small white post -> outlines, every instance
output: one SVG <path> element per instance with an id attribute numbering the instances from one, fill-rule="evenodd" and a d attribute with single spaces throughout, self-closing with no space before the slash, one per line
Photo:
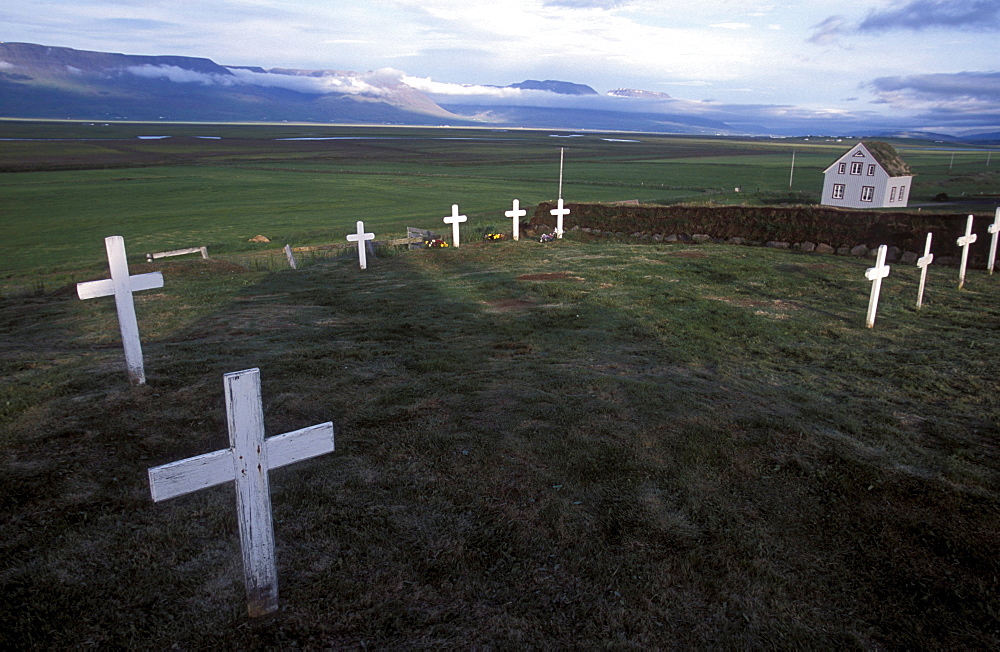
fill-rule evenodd
<path id="1" fill-rule="evenodd" d="M 922 303 L 928 267 L 933 261 L 934 256 L 930 251 L 932 240 L 932 233 L 928 233 L 926 238 L 924 255 L 917 260 L 916 265 L 921 268 L 921 272 L 916 307 L 918 309 L 922 308 Z"/>
<path id="2" fill-rule="evenodd" d="M 360 267 L 362 270 L 366 270 L 366 248 L 367 242 L 374 239 L 374 233 L 364 231 L 364 226 L 363 221 L 356 221 L 356 233 L 347 235 L 346 239 L 351 242 L 357 242 Z"/>
<path id="3" fill-rule="evenodd" d="M 297 269 L 297 263 L 291 248 L 290 244 L 286 244 L 284 248 L 285 253 L 289 264 L 292 269 Z"/>
<path id="4" fill-rule="evenodd" d="M 249 615 L 254 618 L 277 610 L 277 572 L 268 476 L 269 470 L 334 451 L 334 426 L 329 422 L 265 439 L 260 386 L 259 370 L 254 369 L 225 374 L 224 381 L 230 448 L 147 469 L 154 502 L 161 501 L 227 482 L 234 482 L 237 498 L 238 517 Z"/>
<path id="5" fill-rule="evenodd" d="M 77 284 L 78 297 L 82 300 L 98 297 L 114 295 L 129 378 L 133 385 L 145 384 L 143 358 L 132 292 L 163 287 L 163 278 L 161 272 L 155 272 L 130 276 L 129 273 L 123 238 L 119 236 L 109 236 L 105 240 L 111 278 L 103 280 L 87 282 Z"/>
<path id="6" fill-rule="evenodd" d="M 452 215 L 443 218 L 444 223 L 452 225 L 453 242 L 453 246 L 457 248 L 460 246 L 459 224 L 468 220 L 467 216 L 458 214 L 458 204 L 452 204 Z"/>
<path id="7" fill-rule="evenodd" d="M 995 213 L 995 222 L 988 226 L 987 231 L 992 235 L 988 261 L 988 266 L 989 274 L 992 275 L 994 270 L 995 260 L 997 251 L 998 237 L 1000 234 L 1000 207 L 997 207 Z"/>
<path id="8" fill-rule="evenodd" d="M 557 208 L 549 210 L 551 215 L 556 216 L 557 222 L 555 231 L 558 239 L 563 237 L 563 217 L 569 214 L 570 210 L 564 207 L 563 199 L 560 197 L 557 201 Z"/>
<path id="9" fill-rule="evenodd" d="M 877 251 L 876 263 L 875 267 L 867 269 L 865 274 L 867 279 L 873 282 L 872 285 L 866 323 L 867 328 L 872 328 L 875 320 L 882 279 L 888 276 L 891 268 L 885 264 L 887 249 L 887 245 L 880 245 Z"/>
<path id="10" fill-rule="evenodd" d="M 564 152 L 564 148 L 560 147 L 560 166 L 559 173 L 558 194 L 558 198 L 561 199 L 562 197 L 563 173 Z"/>
<path id="11" fill-rule="evenodd" d="M 969 215 L 967 221 L 965 235 L 956 240 L 957 245 L 962 248 L 960 267 L 959 289 L 963 289 L 967 266 L 969 246 L 977 240 L 977 235 L 972 233 L 973 215 Z"/>
<path id="12" fill-rule="evenodd" d="M 519 207 L 519 199 L 513 199 L 512 210 L 505 211 L 504 215 L 513 219 L 513 240 L 517 241 L 519 238 L 519 224 L 520 218 L 526 216 L 527 211 Z M 998 215 L 1000 215 L 1000 211 L 998 211 Z"/>

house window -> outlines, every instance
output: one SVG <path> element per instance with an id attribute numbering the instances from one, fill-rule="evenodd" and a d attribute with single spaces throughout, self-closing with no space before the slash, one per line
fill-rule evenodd
<path id="1" fill-rule="evenodd" d="M 900 202 L 904 201 L 904 197 L 906 189 L 905 185 L 899 187 L 898 199 Z"/>
<path id="2" fill-rule="evenodd" d="M 863 186 L 861 194 L 861 201 L 865 202 L 869 202 L 873 201 L 875 186 Z"/>
<path id="3" fill-rule="evenodd" d="M 850 174 L 855 175 L 861 175 L 863 167 L 863 162 L 851 162 L 851 169 Z"/>
<path id="4" fill-rule="evenodd" d="M 867 174 L 869 176 L 874 176 L 875 174 L 876 166 L 873 164 L 869 164 Z"/>
<path id="5" fill-rule="evenodd" d="M 838 169 L 838 174 L 842 174 L 841 175 L 846 173 L 846 163 L 840 163 Z"/>
<path id="6" fill-rule="evenodd" d="M 844 199 L 845 184 L 833 184 L 832 199 Z"/>
<path id="7" fill-rule="evenodd" d="M 890 193 L 889 203 L 895 202 L 896 195 L 897 189 L 896 187 L 892 187 Z"/>

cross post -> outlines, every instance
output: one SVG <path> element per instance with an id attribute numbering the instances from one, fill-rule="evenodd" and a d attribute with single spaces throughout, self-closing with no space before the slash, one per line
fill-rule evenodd
<path id="1" fill-rule="evenodd" d="M 105 239 L 111 279 L 77 283 L 78 296 L 81 300 L 112 295 L 114 296 L 129 378 L 133 385 L 145 384 L 143 359 L 132 292 L 163 287 L 163 278 L 161 272 L 156 272 L 130 276 L 124 245 L 124 239 L 120 236 L 110 236 Z"/>
<path id="2" fill-rule="evenodd" d="M 560 197 L 557 201 L 557 208 L 549 210 L 551 215 L 556 216 L 557 220 L 556 228 L 555 230 L 557 237 L 561 239 L 563 234 L 563 217 L 569 214 L 570 210 L 564 207 L 563 199 Z"/>
<path id="3" fill-rule="evenodd" d="M 957 239 L 956 243 L 962 250 L 960 265 L 960 270 L 959 289 L 962 289 L 964 284 L 968 258 L 969 245 L 977 241 L 977 235 L 972 233 L 973 215 L 969 215 L 967 219 L 965 235 Z"/>
<path id="4" fill-rule="evenodd" d="M 458 204 L 452 204 L 452 215 L 443 218 L 444 223 L 452 225 L 453 242 L 453 246 L 457 248 L 460 246 L 459 223 L 465 222 L 468 219 L 466 215 L 458 215 Z"/>
<path id="5" fill-rule="evenodd" d="M 520 218 L 526 216 L 527 211 L 519 207 L 519 199 L 513 199 L 512 210 L 505 211 L 505 216 L 513 219 L 513 240 L 517 241 L 519 238 L 519 223 Z"/>
<path id="6" fill-rule="evenodd" d="M 366 270 L 366 241 L 371 241 L 375 237 L 374 233 L 364 231 L 364 225 L 363 221 L 357 221 L 356 225 L 357 233 L 347 235 L 346 239 L 351 242 L 357 242 L 360 267 L 362 270 Z"/>
<path id="7" fill-rule="evenodd" d="M 997 250 L 998 239 L 998 235 L 1000 235 L 1000 207 L 997 207 L 995 213 L 995 219 L 993 223 L 987 227 L 987 231 L 992 235 L 988 261 L 988 265 L 989 275 L 993 274 L 994 267 Z"/>
<path id="8" fill-rule="evenodd" d="M 916 308 L 921 309 L 928 267 L 933 261 L 934 256 L 930 251 L 932 240 L 932 233 L 928 233 L 926 238 L 924 255 L 917 260 L 916 265 L 921 269 L 921 271 Z"/>
<path id="9" fill-rule="evenodd" d="M 329 422 L 275 436 L 265 439 L 260 386 L 259 368 L 225 374 L 224 380 L 230 448 L 147 469 L 152 499 L 157 502 L 228 482 L 235 482 L 238 516 L 249 616 L 254 617 L 275 611 L 277 607 L 277 571 L 269 486 L 269 470 L 334 451 L 334 426 Z"/>
<path id="10" fill-rule="evenodd" d="M 866 324 L 867 328 L 873 328 L 875 320 L 882 279 L 888 276 L 891 268 L 885 264 L 887 249 L 887 245 L 880 245 L 877 251 L 877 254 L 875 267 L 867 269 L 865 274 L 867 279 L 873 282 L 872 285 L 867 315 Z"/>

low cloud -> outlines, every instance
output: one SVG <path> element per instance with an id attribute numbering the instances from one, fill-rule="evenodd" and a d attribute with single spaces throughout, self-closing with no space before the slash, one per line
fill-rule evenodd
<path id="1" fill-rule="evenodd" d="M 598 9 L 611 10 L 620 8 L 626 4 L 626 0 L 547 0 L 542 4 L 547 7 L 555 7 L 577 9 Z"/>
<path id="2" fill-rule="evenodd" d="M 909 113 L 926 120 L 959 125 L 996 125 L 1000 123 L 1000 72 L 965 72 L 949 74 L 934 74 L 884 77 L 875 79 L 867 85 L 875 94 L 875 103 L 889 105 L 895 110 Z"/>
<path id="3" fill-rule="evenodd" d="M 263 72 L 239 68 L 227 68 L 228 74 L 216 73 L 204 73 L 168 65 L 148 65 L 132 66 L 125 69 L 130 74 L 144 78 L 163 79 L 176 83 L 189 83 L 218 86 L 230 86 L 243 85 L 270 88 L 280 88 L 306 94 L 344 93 L 349 94 L 383 95 L 386 88 L 400 83 L 403 73 L 390 69 L 382 69 L 361 75 L 328 73 L 320 75 L 306 74 Z"/>
<path id="4" fill-rule="evenodd" d="M 851 29 L 846 20 L 843 16 L 835 15 L 827 18 L 823 21 L 813 26 L 815 33 L 806 41 L 822 45 L 826 45 L 835 44 L 840 37 Z"/>

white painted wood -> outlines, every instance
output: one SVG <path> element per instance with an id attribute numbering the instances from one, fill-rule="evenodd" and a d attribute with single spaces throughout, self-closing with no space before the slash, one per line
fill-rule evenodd
<path id="1" fill-rule="evenodd" d="M 360 269 L 365 270 L 367 265 L 366 256 L 366 245 L 371 247 L 371 243 L 367 242 L 374 240 L 374 233 L 364 231 L 364 225 L 363 221 L 356 221 L 356 233 L 347 235 L 346 238 L 349 242 L 354 242 L 358 243 L 358 250 Z"/>
<path id="2" fill-rule="evenodd" d="M 160 272 L 130 276 L 129 273 L 123 238 L 119 236 L 109 236 L 105 240 L 111 278 L 92 282 L 78 283 L 77 288 L 78 296 L 82 299 L 113 295 L 115 299 L 117 312 L 129 378 L 133 385 L 145 384 L 145 379 L 142 352 L 132 292 L 163 287 L 163 278 Z"/>
<path id="3" fill-rule="evenodd" d="M 967 221 L 965 235 L 960 237 L 956 241 L 957 245 L 962 248 L 960 267 L 959 289 L 963 288 L 965 280 L 967 266 L 969 246 L 977 240 L 977 235 L 972 233 L 972 229 L 974 216 L 969 214 Z"/>
<path id="4" fill-rule="evenodd" d="M 334 431 L 331 421 L 265 439 L 258 368 L 243 371 L 225 374 L 224 380 L 230 448 L 151 468 L 148 472 L 153 501 L 160 501 L 233 480 L 236 492 L 239 527 L 249 614 L 256 617 L 277 610 L 277 572 L 269 487 L 268 470 L 334 451 Z"/>
<path id="5" fill-rule="evenodd" d="M 555 231 L 558 238 L 562 238 L 564 230 L 563 229 L 563 220 L 564 216 L 570 214 L 570 210 L 564 207 L 564 203 L 562 198 L 557 199 L 557 209 L 550 209 L 550 214 L 556 217 L 557 221 Z"/>
<path id="6" fill-rule="evenodd" d="M 297 269 L 297 262 L 295 258 L 290 244 L 285 244 L 284 250 L 288 262 L 290 266 L 293 270 Z"/>
<path id="7" fill-rule="evenodd" d="M 560 167 L 559 174 L 558 193 L 557 198 L 562 199 L 563 172 L 564 154 L 564 148 L 560 147 Z"/>
<path id="8" fill-rule="evenodd" d="M 155 503 L 235 480 L 235 471 L 233 466 L 231 449 L 225 449 L 148 469 L 152 497 Z"/>
<path id="9" fill-rule="evenodd" d="M 995 219 L 993 223 L 987 227 L 987 231 L 991 234 L 991 242 L 988 260 L 988 265 L 989 275 L 993 274 L 997 250 L 998 238 L 1000 235 L 1000 206 L 995 211 Z"/>
<path id="10" fill-rule="evenodd" d="M 505 211 L 505 216 L 512 218 L 513 224 L 513 240 L 519 240 L 519 228 L 520 218 L 526 216 L 527 212 L 526 210 L 520 208 L 518 199 L 514 199 L 512 205 L 512 210 Z"/>
<path id="11" fill-rule="evenodd" d="M 458 214 L 458 204 L 452 204 L 452 215 L 443 218 L 444 223 L 452 225 L 453 246 L 457 248 L 460 246 L 459 224 L 468 220 L 467 216 Z"/>
<path id="12" fill-rule="evenodd" d="M 157 259 L 196 253 L 200 253 L 203 259 L 208 259 L 207 246 L 202 246 L 198 247 L 194 247 L 168 251 L 155 253 L 146 253 L 147 262 Z"/>
<path id="13" fill-rule="evenodd" d="M 885 264 L 887 249 L 887 245 L 880 245 L 877 251 L 876 263 L 875 267 L 866 269 L 866 278 L 872 282 L 870 298 L 867 315 L 866 324 L 867 328 L 873 328 L 875 320 L 882 279 L 888 276 L 891 268 Z"/>
<path id="14" fill-rule="evenodd" d="M 922 308 L 922 303 L 926 280 L 927 271 L 928 267 L 933 261 L 934 256 L 930 251 L 932 240 L 932 233 L 928 233 L 926 238 L 925 245 L 924 255 L 917 260 L 916 265 L 921 268 L 921 272 L 916 307 L 918 309 Z"/>

